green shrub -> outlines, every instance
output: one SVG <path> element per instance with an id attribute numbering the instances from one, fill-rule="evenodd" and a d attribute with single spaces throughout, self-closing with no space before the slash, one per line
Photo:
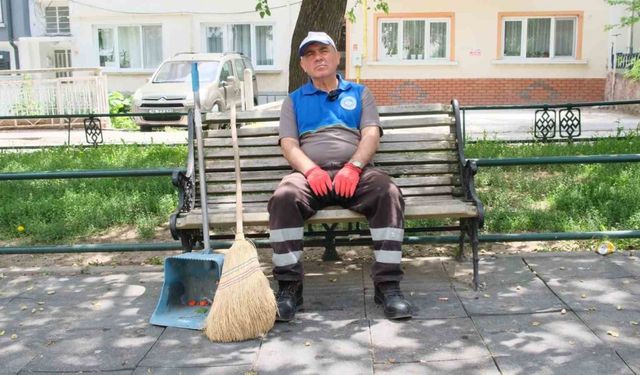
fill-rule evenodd
<path id="1" fill-rule="evenodd" d="M 114 114 L 118 114 L 129 113 L 131 110 L 132 100 L 132 96 L 126 96 L 119 92 L 115 91 L 109 94 L 108 103 L 109 101 L 109 113 Z M 137 126 L 133 120 L 129 117 L 112 117 L 111 120 L 113 127 L 119 129 L 137 129 Z"/>

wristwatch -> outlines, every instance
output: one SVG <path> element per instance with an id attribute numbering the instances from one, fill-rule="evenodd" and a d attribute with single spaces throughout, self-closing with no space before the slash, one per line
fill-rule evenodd
<path id="1" fill-rule="evenodd" d="M 350 163 L 357 167 L 358 168 L 363 169 L 364 165 L 363 163 L 357 160 L 350 160 L 349 163 Z"/>

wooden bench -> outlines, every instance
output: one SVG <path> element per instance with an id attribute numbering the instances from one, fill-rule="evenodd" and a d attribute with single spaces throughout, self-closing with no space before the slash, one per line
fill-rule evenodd
<path id="1" fill-rule="evenodd" d="M 478 286 L 478 230 L 483 224 L 483 206 L 475 192 L 473 178 L 477 169 L 473 161 L 465 159 L 458 103 L 454 100 L 451 105 L 437 104 L 379 107 L 384 133 L 374 161 L 375 165 L 390 174 L 402 191 L 405 199 L 405 220 L 442 218 L 455 219 L 455 225 L 444 228 L 458 230 L 460 234 L 458 258 L 462 258 L 465 237 L 470 240 L 473 254 L 474 286 Z M 238 123 L 250 123 L 238 129 L 241 163 L 245 226 L 267 227 L 268 223 L 267 203 L 280 180 L 292 170 L 282 155 L 278 142 L 277 123 L 280 111 L 238 112 Z M 228 114 L 207 114 L 204 122 L 207 128 L 204 139 L 210 227 L 215 235 L 226 233 L 228 239 L 235 222 L 235 189 L 233 153 L 229 129 L 213 129 L 229 122 Z M 186 172 L 175 173 L 173 180 L 179 191 L 179 208 L 171 215 L 170 226 L 174 239 L 181 239 L 184 249 L 190 251 L 202 238 L 202 226 L 196 167 L 194 163 L 195 145 L 193 120 L 189 121 L 189 154 Z M 341 243 L 339 236 L 352 230 L 365 236 L 369 231 L 359 229 L 359 225 L 349 224 L 347 230 L 335 231 L 338 223 L 353 223 L 366 222 L 362 215 L 336 206 L 324 209 L 308 220 L 309 228 L 307 235 L 316 233 L 311 224 L 323 224 L 328 257 L 335 256 L 335 245 Z M 343 243 L 353 243 L 343 237 Z"/>

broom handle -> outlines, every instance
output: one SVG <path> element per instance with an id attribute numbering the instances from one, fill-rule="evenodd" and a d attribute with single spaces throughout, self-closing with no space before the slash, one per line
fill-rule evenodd
<path id="1" fill-rule="evenodd" d="M 236 189 L 236 239 L 244 239 L 243 226 L 243 202 L 241 181 L 240 168 L 240 163 L 238 139 L 236 125 L 236 112 L 235 97 L 232 97 L 230 103 L 230 123 L 232 138 L 232 143 L 234 154 Z M 236 82 L 237 81 L 232 80 L 235 86 Z"/>

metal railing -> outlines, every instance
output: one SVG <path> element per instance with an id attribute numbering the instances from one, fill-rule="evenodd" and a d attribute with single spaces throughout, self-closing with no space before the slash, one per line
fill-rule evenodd
<path id="1" fill-rule="evenodd" d="M 78 119 L 82 120 L 83 126 L 85 133 L 85 139 L 87 144 L 94 146 L 104 143 L 102 118 L 131 117 L 143 116 L 148 117 L 162 117 L 167 115 L 162 113 L 133 112 L 129 113 L 120 113 L 116 114 L 108 113 L 81 113 L 41 115 L 5 116 L 0 116 L 0 122 L 7 120 L 26 120 L 49 119 L 59 119 L 65 122 L 67 131 L 67 145 L 71 145 L 71 139 L 72 123 Z M 189 112 L 171 112 L 172 115 L 186 116 Z"/>
<path id="2" fill-rule="evenodd" d="M 498 105 L 476 106 L 461 106 L 462 120 L 463 141 L 467 139 L 467 120 L 466 115 L 468 111 L 507 110 L 518 110 L 531 109 L 535 110 L 533 118 L 533 139 L 509 139 L 506 141 L 515 143 L 522 142 L 541 141 L 545 142 L 552 141 L 573 141 L 580 140 L 583 133 L 583 121 L 581 108 L 590 107 L 606 107 L 630 105 L 636 105 L 640 104 L 640 100 L 626 100 L 624 101 L 594 102 L 548 104 L 518 105 Z M 598 138 L 591 137 L 584 140 L 593 140 Z"/>
<path id="3" fill-rule="evenodd" d="M 612 55 L 612 65 L 615 64 L 615 68 L 624 70 L 628 69 L 632 66 L 634 62 L 640 58 L 640 53 L 617 53 L 614 55 Z"/>
<path id="4" fill-rule="evenodd" d="M 181 242 L 160 242 L 158 243 L 127 243 L 99 244 L 19 246 L 0 247 L 0 254 L 84 253 L 93 252 L 119 252 L 181 250 Z M 0 173 L 0 181 L 10 181 L 42 179 L 103 178 L 169 176 L 183 169 L 161 168 L 149 169 L 87 170 L 44 172 Z M 559 232 L 499 233 L 486 233 L 478 235 L 480 242 L 546 241 L 563 240 L 615 239 L 640 238 L 640 230 L 622 230 L 619 231 Z M 515 158 L 483 159 L 473 159 L 479 167 L 497 167 L 533 165 L 640 162 L 640 154 L 625 154 L 621 155 L 603 155 Z M 409 244 L 435 244 L 458 243 L 459 235 L 442 235 L 438 236 L 424 235 L 418 236 L 413 233 L 422 232 L 419 228 L 409 228 L 403 242 Z M 336 238 L 335 245 L 366 245 L 370 243 L 368 239 L 350 238 L 352 237 Z M 210 243 L 213 249 L 229 248 L 234 240 L 228 236 L 220 236 Z M 270 242 L 262 234 L 253 239 L 258 248 L 270 248 Z M 324 239 L 311 239 L 304 243 L 310 246 L 323 246 Z"/>

